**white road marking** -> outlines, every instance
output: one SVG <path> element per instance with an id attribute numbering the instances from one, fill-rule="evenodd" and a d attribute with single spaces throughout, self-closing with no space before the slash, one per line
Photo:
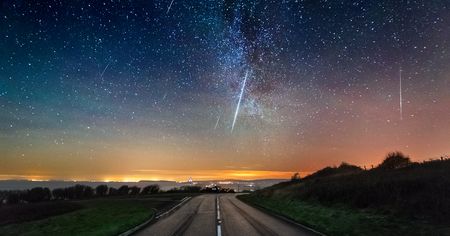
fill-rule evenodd
<path id="1" fill-rule="evenodd" d="M 221 236 L 221 226 L 220 215 L 219 200 L 219 196 L 216 197 L 217 201 L 217 221 L 218 219 L 217 224 L 217 235 L 220 236 Z"/>
<path id="2" fill-rule="evenodd" d="M 175 206 L 171 209 L 155 217 L 157 219 L 164 216 L 168 214 L 172 211 L 173 211 L 178 207 L 179 207 L 184 203 L 192 197 L 186 197 L 184 198 L 183 198 L 179 204 Z"/>

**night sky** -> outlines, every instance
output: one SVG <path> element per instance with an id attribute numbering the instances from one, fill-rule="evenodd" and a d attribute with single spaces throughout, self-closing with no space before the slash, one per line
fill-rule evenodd
<path id="1" fill-rule="evenodd" d="M 225 179 L 289 178 L 297 171 L 303 176 L 328 166 L 339 165 L 342 161 L 368 168 L 379 164 L 388 152 L 398 150 L 418 161 L 450 155 L 450 2 L 441 0 L 320 1 L 178 0 L 136 1 L 37 1 L 3 0 L 0 6 L 0 179 L 138 180 L 142 179 L 187 181 L 191 176 L 194 180 Z"/>

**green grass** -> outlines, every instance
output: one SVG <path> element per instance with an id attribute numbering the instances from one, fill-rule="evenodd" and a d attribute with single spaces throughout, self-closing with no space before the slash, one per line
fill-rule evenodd
<path id="1" fill-rule="evenodd" d="M 64 235 L 69 236 L 74 235 L 97 236 L 102 236 L 117 235 L 126 231 L 148 220 L 153 214 L 148 205 L 132 200 L 128 201 L 124 200 L 117 201 L 111 201 L 106 200 L 102 201 L 89 201 L 81 202 L 84 208 L 71 213 L 51 217 L 41 220 L 9 225 L 0 228 L 0 235 L 31 235 L 36 236 L 43 235 Z"/>
<path id="2" fill-rule="evenodd" d="M 347 206 L 339 205 L 326 205 L 316 202 L 293 199 L 274 199 L 251 194 L 249 195 L 241 195 L 237 197 L 244 201 L 261 207 L 267 210 L 330 236 L 338 235 L 357 236 L 365 235 L 370 236 L 387 235 L 409 235 L 413 236 L 418 235 L 450 235 L 450 227 L 428 222 L 422 219 L 413 219 L 398 212 L 376 210 L 371 208 L 361 209 L 351 208 Z"/>

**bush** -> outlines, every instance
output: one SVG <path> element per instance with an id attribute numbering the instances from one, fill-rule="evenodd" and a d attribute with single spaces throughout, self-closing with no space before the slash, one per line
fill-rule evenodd
<path id="1" fill-rule="evenodd" d="M 108 186 L 106 185 L 100 185 L 95 188 L 95 192 L 97 196 L 105 196 L 108 191 Z"/>
<path id="2" fill-rule="evenodd" d="M 301 179 L 301 178 L 298 172 L 294 174 L 291 178 L 292 181 L 296 180 Z"/>
<path id="3" fill-rule="evenodd" d="M 108 195 L 110 196 L 114 196 L 118 195 L 118 190 L 116 188 L 112 187 L 110 187 L 109 190 Z"/>
<path id="4" fill-rule="evenodd" d="M 90 186 L 84 186 L 84 189 L 82 197 L 85 198 L 92 197 L 94 192 L 94 189 Z"/>
<path id="5" fill-rule="evenodd" d="M 341 173 L 346 173 L 359 172 L 364 170 L 361 167 L 344 162 L 342 162 L 340 166 L 338 168 L 338 172 Z"/>
<path id="6" fill-rule="evenodd" d="M 138 195 L 140 192 L 141 188 L 136 186 L 134 186 L 130 188 L 130 193 L 128 194 L 133 195 Z"/>
<path id="7" fill-rule="evenodd" d="M 57 188 L 53 190 L 52 189 L 52 194 L 54 199 L 59 200 L 64 200 L 65 198 L 65 192 L 63 188 Z"/>
<path id="8" fill-rule="evenodd" d="M 27 196 L 27 200 L 30 202 L 37 202 L 46 201 L 50 200 L 52 196 L 49 188 L 35 187 L 28 191 Z"/>
<path id="9" fill-rule="evenodd" d="M 156 185 L 149 185 L 143 188 L 140 194 L 143 195 L 158 193 L 160 189 L 159 190 L 159 185 L 155 184 Z"/>
<path id="10" fill-rule="evenodd" d="M 129 186 L 126 185 L 122 185 L 117 191 L 117 195 L 128 195 L 130 190 Z"/>
<path id="11" fill-rule="evenodd" d="M 380 169 L 388 170 L 392 169 L 396 169 L 406 167 L 411 164 L 411 162 L 409 156 L 406 156 L 402 153 L 398 151 L 394 151 L 396 152 L 392 152 L 388 153 L 385 159 L 378 167 Z"/>
<path id="12" fill-rule="evenodd" d="M 16 191 L 10 191 L 7 196 L 6 199 L 7 199 L 7 203 L 12 204 L 16 204 L 20 202 L 20 200 L 19 196 L 20 192 Z"/>

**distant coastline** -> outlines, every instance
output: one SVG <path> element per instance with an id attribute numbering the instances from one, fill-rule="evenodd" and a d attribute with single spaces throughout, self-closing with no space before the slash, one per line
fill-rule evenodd
<path id="1" fill-rule="evenodd" d="M 110 187 L 118 188 L 123 185 L 143 187 L 155 184 L 159 185 L 161 190 L 169 190 L 173 188 L 180 188 L 178 187 L 189 185 L 189 182 L 183 182 L 167 181 L 163 180 L 159 181 L 145 180 L 141 180 L 138 182 L 117 182 L 111 181 L 107 182 L 97 181 L 77 181 L 55 180 L 43 181 L 21 180 L 0 180 L 0 190 L 25 190 L 37 187 L 46 187 L 52 190 L 58 188 L 64 188 L 77 185 L 77 184 L 89 186 L 94 188 L 100 185 L 106 185 Z M 215 185 L 233 189 L 247 190 L 252 191 L 264 188 L 281 182 L 290 181 L 287 179 L 272 179 L 250 180 L 240 180 L 228 179 L 226 180 L 196 181 L 193 182 L 194 185 L 205 187 L 211 185 Z"/>

